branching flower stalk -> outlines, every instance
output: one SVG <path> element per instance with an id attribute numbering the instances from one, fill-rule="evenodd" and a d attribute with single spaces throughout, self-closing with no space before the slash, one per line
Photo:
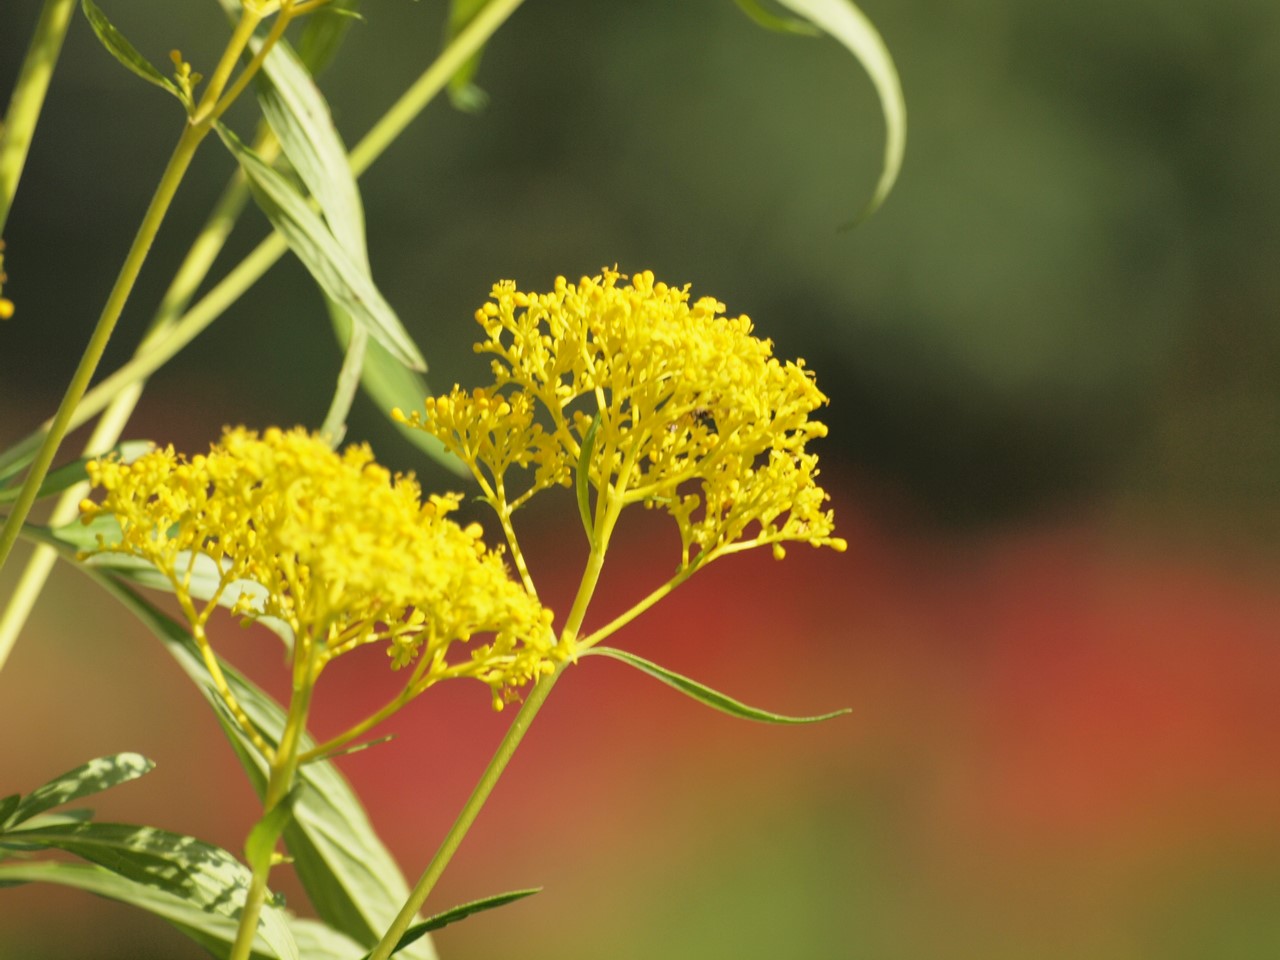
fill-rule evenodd
<path id="1" fill-rule="evenodd" d="M 475 350 L 492 355 L 493 384 L 467 392 L 456 386 L 448 395 L 425 400 L 425 414 L 394 412 L 397 420 L 432 434 L 467 465 L 502 524 L 514 556 L 520 556 L 510 515 L 535 495 L 556 485 L 577 486 L 590 546 L 580 584 L 556 646 L 557 666 L 536 683 L 454 824 L 369 960 L 387 960 L 429 896 L 563 670 L 716 558 L 767 545 L 780 560 L 789 541 L 844 551 L 845 541 L 833 535 L 833 518 L 807 441 L 825 435 L 826 427 L 808 416 L 827 401 L 802 361 L 783 363 L 773 357 L 771 342 L 754 337 L 748 317 L 725 318 L 724 305 L 709 297 L 690 302 L 688 288 L 670 288 L 645 271 L 630 278 L 608 269 L 573 285 L 561 276 L 550 294 L 523 293 L 508 281 L 494 286 L 493 299 L 475 314 L 484 334 Z M 609 623 L 583 636 L 583 626 L 620 513 L 634 503 L 667 512 L 680 528 L 681 552 L 677 574 Z M 533 471 L 520 494 L 509 498 L 508 473 Z M 521 578 L 532 593 L 534 583 L 521 562 Z M 596 492 L 594 510 L 589 507 L 588 486 Z"/>

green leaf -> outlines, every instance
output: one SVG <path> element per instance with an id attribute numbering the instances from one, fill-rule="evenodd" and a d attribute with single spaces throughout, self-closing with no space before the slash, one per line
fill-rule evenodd
<path id="1" fill-rule="evenodd" d="M 373 340 L 367 344 L 361 375 L 361 386 L 385 416 L 396 408 L 411 410 L 417 408 L 430 393 L 430 389 L 423 377 L 397 361 L 388 351 Z M 395 423 L 399 433 L 410 443 L 458 476 L 468 476 L 466 466 L 448 452 L 440 440 L 426 432 Z M 335 332 L 340 346 L 344 352 L 351 336 L 352 323 L 349 314 L 330 299 L 328 303 Z"/>
<path id="2" fill-rule="evenodd" d="M 349 937 L 318 921 L 302 918 L 290 917 L 290 927 L 298 947 L 300 956 L 306 960 L 359 960 L 365 953 L 364 948 Z"/>
<path id="3" fill-rule="evenodd" d="M 126 878 L 181 898 L 197 909 L 232 917 L 239 916 L 251 879 L 251 873 L 228 851 L 198 839 L 150 827 L 127 824 L 89 822 L 16 831 L 12 834 L 23 841 L 60 849 L 99 865 Z M 258 931 L 281 960 L 298 960 L 298 953 L 281 911 L 268 903 L 262 909 Z"/>
<path id="4" fill-rule="evenodd" d="M 55 538 L 88 554 L 81 562 L 88 566 L 115 574 L 141 586 L 173 594 L 174 586 L 170 579 L 149 561 L 130 555 L 101 550 L 101 544 L 118 543 L 121 535 L 118 523 L 114 517 L 102 514 L 88 525 L 75 521 L 51 531 Z M 176 555 L 176 569 L 189 568 L 188 591 L 195 599 L 208 600 L 218 594 L 218 605 L 231 610 L 245 595 L 252 599 L 251 608 L 258 611 L 263 609 L 268 590 L 254 580 L 244 579 L 233 581 L 219 591 L 221 573 L 216 562 L 208 555 L 198 554 L 193 557 L 189 551 L 183 551 Z M 294 637 L 290 625 L 278 618 L 259 615 L 255 621 L 280 637 L 287 649 L 292 649 Z"/>
<path id="5" fill-rule="evenodd" d="M 222 124 L 215 128 L 246 174 L 251 191 L 260 207 L 325 293 L 339 304 L 398 360 L 413 369 L 424 372 L 427 363 L 359 261 L 351 256 L 336 239 L 320 216 L 311 209 L 296 188 Z"/>
<path id="6" fill-rule="evenodd" d="M 302 787 L 302 783 L 296 783 L 287 795 L 260 819 L 251 830 L 245 844 L 245 859 L 252 870 L 264 869 L 269 866 L 278 840 L 292 816 L 292 811 Z"/>
<path id="7" fill-rule="evenodd" d="M 431 917 L 407 929 L 391 952 L 393 956 L 428 933 L 442 928 L 477 913 L 497 908 L 519 900 L 540 892 L 542 888 L 531 888 L 523 890 L 510 892 L 467 903 Z M 373 951 L 359 959 L 367 960 Z"/>
<path id="8" fill-rule="evenodd" d="M 0 863 L 0 886 L 32 882 L 53 883 L 129 904 L 164 919 L 215 956 L 226 956 L 236 936 L 238 924 L 233 917 L 195 907 L 185 899 L 149 885 L 139 883 L 100 867 L 59 862 Z M 254 943 L 253 960 L 267 960 L 278 957 L 263 938 L 261 928 Z M 314 957 L 327 960 L 329 955 L 300 951 L 299 955 L 310 960 Z M 290 927 L 295 930 L 299 921 L 290 919 Z M 306 937 L 298 937 L 299 945 Z"/>
<path id="9" fill-rule="evenodd" d="M 481 46 L 462 64 L 449 80 L 447 92 L 453 106 L 462 112 L 478 113 L 486 107 L 489 99 L 487 94 L 472 82 L 478 70 L 485 49 Z M 489 0 L 451 0 L 449 14 L 442 46 L 447 47 L 475 18 L 486 5 Z"/>
<path id="10" fill-rule="evenodd" d="M 299 773 L 299 780 L 305 785 L 283 834 L 295 870 L 320 918 L 367 949 L 376 943 L 410 892 L 397 863 L 375 833 L 355 793 L 334 764 L 322 760 L 307 764 Z M 162 642 L 211 703 L 215 700 L 200 653 L 186 630 L 127 587 L 91 569 L 90 574 L 140 618 Z M 277 703 L 227 664 L 221 665 L 228 684 L 253 723 L 273 741 L 284 726 L 284 711 Z M 265 788 L 264 766 L 259 755 L 238 733 L 232 744 L 260 794 Z M 436 956 L 430 942 L 424 939 L 407 955 L 418 960 L 433 960 Z M 304 736 L 300 749 L 309 750 L 315 742 Z"/>
<path id="11" fill-rule="evenodd" d="M 873 194 L 865 207 L 849 225 L 855 224 L 869 216 L 880 206 L 891 191 L 901 169 L 906 140 L 906 107 L 897 70 L 885 43 L 874 26 L 861 10 L 849 0 L 776 0 L 780 4 L 816 26 L 843 45 L 859 60 L 870 77 L 877 93 L 886 122 L 886 136 L 881 173 Z"/>
<path id="12" fill-rule="evenodd" d="M 821 32 L 806 21 L 788 17 L 783 17 L 766 9 L 760 5 L 759 0 L 736 0 L 737 4 L 744 13 L 759 26 L 780 33 L 790 33 L 808 36 L 815 36 Z"/>
<path id="13" fill-rule="evenodd" d="M 317 76 L 328 66 L 345 38 L 347 30 L 354 22 L 364 20 L 358 12 L 359 0 L 333 0 L 329 4 L 308 15 L 297 46 L 298 56 L 313 76 Z"/>
<path id="14" fill-rule="evenodd" d="M 22 798 L 22 794 L 13 794 L 0 799 L 0 834 L 9 825 L 11 817 L 20 805 Z"/>
<path id="15" fill-rule="evenodd" d="M 588 429 L 582 443 L 575 478 L 575 491 L 580 515 L 589 543 L 594 543 L 594 526 L 591 515 L 589 495 L 590 477 L 590 462 L 594 447 L 600 418 L 597 413 Z"/>
<path id="16" fill-rule="evenodd" d="M 790 716 L 774 713 L 749 706 L 698 682 L 631 653 L 610 647 L 598 646 L 581 652 L 579 656 L 602 655 L 623 662 L 653 677 L 712 708 L 736 717 L 776 724 L 805 724 L 828 720 L 851 712 L 848 708 L 816 716 Z"/>
<path id="17" fill-rule="evenodd" d="M 186 104 L 186 98 L 179 87 L 149 62 L 110 22 L 93 0 L 82 0 L 82 10 L 102 45 L 124 66 L 143 79 L 169 92 Z"/>
<path id="18" fill-rule="evenodd" d="M 49 781 L 25 796 L 7 816 L 0 819 L 0 826 L 9 828 L 48 810 L 141 777 L 154 768 L 153 761 L 137 753 L 125 752 L 94 759 Z"/>
<path id="19" fill-rule="evenodd" d="M 280 142 L 284 155 L 318 204 L 331 233 L 349 256 L 368 274 L 370 270 L 366 244 L 364 212 L 355 177 L 350 167 L 347 150 L 335 128 L 327 102 L 302 63 L 285 42 L 271 47 L 258 78 L 258 98 L 265 118 Z M 255 50 L 261 45 L 259 40 L 250 44 Z"/>
<path id="20" fill-rule="evenodd" d="M 0 453 L 0 484 L 7 484 L 32 462 L 40 447 L 44 434 L 37 431 Z"/>
<path id="21" fill-rule="evenodd" d="M 86 466 L 91 460 L 100 459 L 104 454 L 93 457 L 83 457 L 65 465 L 47 474 L 37 493 L 37 497 L 45 497 L 62 492 L 77 484 L 87 480 Z M 148 441 L 131 441 L 115 445 L 110 452 L 115 452 L 123 462 L 128 463 L 150 450 L 154 446 Z M 18 497 L 21 487 L 17 484 L 0 490 L 0 503 L 14 500 Z"/>

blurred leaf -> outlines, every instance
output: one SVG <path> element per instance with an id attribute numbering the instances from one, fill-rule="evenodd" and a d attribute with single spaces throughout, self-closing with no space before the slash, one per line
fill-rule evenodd
<path id="1" fill-rule="evenodd" d="M 820 715 L 796 717 L 773 713 L 746 705 L 698 682 L 631 653 L 610 647 L 596 646 L 581 652 L 580 656 L 601 655 L 616 659 L 652 676 L 707 706 L 736 717 L 776 724 L 801 724 L 825 721 L 851 712 L 848 708 Z"/>
<path id="2" fill-rule="evenodd" d="M 807 21 L 777 15 L 761 6 L 758 0 L 734 0 L 748 17 L 760 26 L 776 32 L 812 36 L 821 33 Z"/>
<path id="3" fill-rule="evenodd" d="M 290 926 L 302 960 L 358 960 L 364 955 L 364 948 L 350 938 L 318 921 L 303 918 L 289 917 Z"/>
<path id="4" fill-rule="evenodd" d="M 82 9 L 98 39 L 111 55 L 129 70 L 145 80 L 171 93 L 185 104 L 187 99 L 178 86 L 150 63 L 110 22 L 93 0 L 82 0 Z"/>
<path id="5" fill-rule="evenodd" d="M 870 77 L 876 90 L 886 122 L 886 135 L 881 174 L 872 196 L 862 211 L 849 225 L 855 224 L 869 216 L 881 205 L 892 189 L 901 168 L 906 142 L 906 108 L 898 74 L 890 53 L 875 27 L 857 6 L 847 0 L 776 0 L 782 5 L 814 24 L 844 46 L 860 61 Z"/>
<path id="6" fill-rule="evenodd" d="M 33 461 L 43 439 L 43 432 L 37 431 L 0 453 L 0 484 L 5 484 L 14 478 L 29 464 Z"/>
<path id="7" fill-rule="evenodd" d="M 333 1 L 306 17 L 305 24 L 297 45 L 297 51 L 299 58 L 313 76 L 317 76 L 329 65 L 345 37 L 348 29 L 353 23 L 364 19 L 357 11 L 361 0 L 331 0 Z"/>
<path id="8" fill-rule="evenodd" d="M 397 408 L 408 410 L 418 408 L 430 393 L 430 388 L 422 376 L 404 366 L 376 341 L 371 341 L 367 344 L 361 375 L 361 386 L 384 416 L 389 416 L 391 410 Z M 439 439 L 423 431 L 395 423 L 398 432 L 410 443 L 458 476 L 468 476 L 465 466 L 455 457 L 449 453 Z M 333 301 L 328 299 L 329 310 L 340 347 L 345 351 L 350 338 L 352 326 L 349 314 Z"/>
<path id="9" fill-rule="evenodd" d="M 88 525 L 75 521 L 51 531 L 53 537 L 88 554 L 80 561 L 85 565 L 121 576 L 141 586 L 173 594 L 174 586 L 170 579 L 149 561 L 135 556 L 107 551 L 98 552 L 100 541 L 107 544 L 120 542 L 120 528 L 114 516 L 101 515 Z M 230 582 L 218 593 L 222 575 L 217 564 L 209 555 L 181 551 L 176 557 L 176 569 L 188 569 L 187 590 L 196 599 L 209 600 L 217 593 L 219 606 L 232 609 L 244 595 L 251 598 L 251 608 L 257 612 L 263 609 L 268 590 L 254 580 L 242 579 Z M 291 627 L 281 619 L 263 615 L 253 620 L 281 638 L 287 649 L 292 649 L 294 637 Z"/>
<path id="10" fill-rule="evenodd" d="M 452 105 L 458 110 L 471 113 L 478 113 L 488 105 L 488 95 L 472 82 L 478 70 L 483 54 L 484 47 L 480 46 L 462 65 L 450 79 L 447 90 Z M 451 0 L 448 20 L 442 46 L 447 47 L 475 18 L 486 5 L 489 0 Z"/>
<path id="11" fill-rule="evenodd" d="M 243 143 L 225 125 L 217 125 L 218 132 L 245 172 L 252 192 L 260 207 L 325 293 L 342 306 L 402 363 L 419 371 L 426 370 L 425 361 L 393 311 L 358 260 L 352 257 L 289 181 Z"/>
<path id="12" fill-rule="evenodd" d="M 86 464 L 92 460 L 101 458 L 104 454 L 93 457 L 83 457 L 65 465 L 47 474 L 39 489 L 37 497 L 45 497 L 59 493 L 79 483 L 87 480 Z M 111 452 L 117 453 L 122 461 L 128 463 L 152 448 L 152 443 L 144 441 L 130 441 L 115 445 Z M 18 498 L 21 487 L 18 483 L 0 490 L 0 504 Z"/>
<path id="13" fill-rule="evenodd" d="M 155 887 L 136 882 L 101 867 L 57 862 L 0 864 L 0 885 L 40 882 L 59 884 L 132 905 L 162 918 L 215 956 L 225 956 L 237 933 L 238 921 L 224 914 L 199 909 L 185 899 Z M 269 960 L 278 956 L 267 944 L 260 929 L 253 950 L 253 960 Z M 312 943 L 304 936 L 296 938 L 301 956 L 309 960 L 314 956 L 327 960 L 329 955 L 302 950 L 301 943 Z M 301 922 L 290 918 L 290 926 L 296 931 Z"/>
<path id="14" fill-rule="evenodd" d="M 13 794 L 0 799 L 0 832 L 9 825 L 10 819 L 22 800 L 22 794 Z"/>
<path id="15" fill-rule="evenodd" d="M 8 816 L 0 817 L 0 827 L 11 827 L 53 808 L 141 777 L 154 768 L 153 761 L 137 753 L 124 752 L 94 759 L 45 783 L 24 797 L 10 812 Z M 12 799 L 6 797 L 5 806 Z"/>
<path id="16" fill-rule="evenodd" d="M 401 937 L 391 952 L 394 956 L 429 932 L 435 931 L 474 914 L 503 906 L 540 892 L 542 888 L 533 888 L 501 894 L 467 903 L 431 917 L 410 927 Z M 359 960 L 368 960 L 371 952 L 363 956 Z"/>
<path id="17" fill-rule="evenodd" d="M 597 413 L 588 429 L 582 443 L 575 478 L 575 489 L 578 507 L 587 537 L 589 543 L 594 543 L 594 526 L 591 515 L 589 495 L 589 485 L 590 462 L 593 451 L 600 418 Z"/>
<path id="18" fill-rule="evenodd" d="M 198 909 L 232 917 L 239 916 L 252 874 L 229 852 L 195 838 L 149 827 L 126 824 L 92 822 L 15 831 L 21 840 L 60 849 L 97 864 L 128 879 L 145 884 L 182 899 Z M 259 922 L 259 932 L 281 960 L 298 960 L 298 952 L 280 909 L 265 903 Z"/>
<path id="19" fill-rule="evenodd" d="M 377 837 L 355 793 L 334 764 L 322 760 L 307 764 L 298 774 L 305 787 L 293 809 L 293 816 L 283 834 L 294 868 L 319 916 L 329 925 L 368 949 L 375 945 L 408 896 L 409 889 L 393 857 Z M 89 567 L 87 571 L 143 621 L 162 642 L 211 703 L 216 700 L 199 652 L 188 631 L 127 587 Z M 285 713 L 279 705 L 228 665 L 221 665 L 228 684 L 253 723 L 273 741 L 283 728 Z M 260 795 L 265 788 L 264 763 L 244 739 L 232 743 Z M 434 960 L 436 955 L 428 940 L 423 940 L 407 955 L 419 960 Z M 315 744 L 309 737 L 302 737 L 300 748 L 307 751 Z"/>
<path id="20" fill-rule="evenodd" d="M 292 816 L 292 811 L 302 787 L 302 783 L 295 783 L 289 793 L 257 822 L 251 830 L 245 844 L 245 859 L 252 871 L 268 867 L 277 843 L 285 827 Z"/>

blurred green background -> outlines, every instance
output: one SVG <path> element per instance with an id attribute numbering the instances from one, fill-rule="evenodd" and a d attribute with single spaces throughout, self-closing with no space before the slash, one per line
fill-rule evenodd
<path id="1" fill-rule="evenodd" d="M 528 2 L 488 47 L 479 78 L 492 102 L 476 117 L 437 102 L 362 182 L 375 278 L 427 354 L 435 387 L 480 379 L 470 316 L 498 277 L 535 289 L 609 265 L 647 269 L 750 315 L 783 356 L 805 356 L 831 400 L 822 459 L 850 552 L 728 561 L 631 629 L 621 643 L 762 705 L 800 712 L 851 704 L 854 717 L 816 729 L 774 730 L 736 724 L 596 662 L 563 685 L 441 889 L 437 905 L 544 882 L 540 897 L 440 935 L 445 960 L 520 953 L 528 958 L 1260 958 L 1280 955 L 1280 486 L 1280 6 L 1269 0 L 867 3 L 901 70 L 911 120 L 905 169 L 885 208 L 853 232 L 838 232 L 873 186 L 884 134 L 870 83 L 836 43 L 766 34 L 727 1 Z M 67 42 L 5 238 L 15 318 L 0 326 L 0 445 L 15 441 L 54 409 L 182 122 L 174 102 L 117 67 L 78 18 Z M 0 678 L 0 793 L 27 789 L 97 753 L 143 749 L 161 768 L 99 809 L 239 846 L 254 807 L 196 694 L 126 617 L 64 570 Z M 320 299 L 301 267 L 287 260 L 154 379 L 129 434 L 200 448 L 226 423 L 319 425 L 340 362 Z M 401 739 L 346 764 L 409 873 L 419 871 L 501 732 L 481 689 L 444 692 L 397 722 Z M 162 925 L 77 894 L 19 889 L 0 894 L 0 958 L 197 956 Z M 351 144 L 439 49 L 442 3 L 373 2 L 321 83 Z M 102 367 L 126 360 L 232 163 L 209 142 L 184 186 Z M 105 12 L 158 65 L 173 47 L 207 73 L 226 38 L 217 5 L 111 0 Z M 555 598 L 571 590 L 573 505 L 555 500 L 528 528 Z M 671 563 L 669 536 L 638 523 L 610 583 L 617 606 Z M 450 486 L 361 401 L 351 426 L 385 461 Z M 39 4 L 0 5 L 0 95 L 10 89 Z M 334 688 L 332 718 L 373 696 L 384 666 L 376 658 Z M 269 681 L 281 671 L 264 638 L 231 632 L 224 641 Z M 250 211 L 215 276 L 263 235 L 266 221 Z"/>

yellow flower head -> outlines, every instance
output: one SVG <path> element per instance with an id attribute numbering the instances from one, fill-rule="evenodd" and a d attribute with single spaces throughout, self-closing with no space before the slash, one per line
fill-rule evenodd
<path id="1" fill-rule="evenodd" d="M 550 669 L 550 613 L 507 575 L 501 554 L 486 549 L 478 525 L 462 528 L 446 516 L 458 507 L 458 495 L 432 496 L 424 503 L 413 476 L 394 476 L 375 462 L 367 445 L 352 446 L 339 453 L 303 429 L 256 431 L 229 429 L 207 455 L 186 458 L 169 449 L 154 451 L 127 465 L 110 458 L 89 464 L 90 480 L 106 492 L 101 504 L 86 500 L 81 507 L 85 522 L 105 513 L 117 518 L 122 532 L 118 542 L 99 541 L 99 549 L 129 554 L 149 561 L 170 580 L 186 613 L 200 633 L 215 602 L 238 582 L 252 581 L 265 589 L 241 592 L 234 609 L 245 618 L 274 617 L 290 625 L 297 644 L 313 645 L 322 661 L 370 642 L 385 641 L 397 668 L 418 660 L 413 683 L 419 690 L 447 676 L 473 676 L 490 685 L 497 697 Z M 192 573 L 201 555 L 216 564 L 219 592 L 199 611 L 190 592 Z M 450 644 L 484 633 L 493 634 L 492 642 L 474 647 L 468 659 L 446 658 Z"/>
<path id="2" fill-rule="evenodd" d="M 816 485 L 816 458 L 804 450 L 809 439 L 826 435 L 826 427 L 809 416 L 826 401 L 801 361 L 784 363 L 773 356 L 771 341 L 756 338 L 747 316 L 726 317 L 724 304 L 708 297 L 690 301 L 689 289 L 666 286 L 646 271 L 629 278 L 609 269 L 573 284 L 560 276 L 550 294 L 522 293 L 509 281 L 494 285 L 492 299 L 475 316 L 485 334 L 475 350 L 492 355 L 493 386 L 469 392 L 458 389 L 427 402 L 426 415 L 400 418 L 432 434 L 501 492 L 503 476 L 512 466 L 537 467 L 531 486 L 507 505 L 516 507 L 534 492 L 572 477 L 594 424 L 588 478 L 601 496 L 620 506 L 637 502 L 666 510 L 680 523 L 685 566 L 748 547 L 771 544 L 780 556 L 784 540 L 845 548 L 835 536 L 826 493 Z M 545 426 L 535 421 L 535 409 L 544 410 Z"/>

